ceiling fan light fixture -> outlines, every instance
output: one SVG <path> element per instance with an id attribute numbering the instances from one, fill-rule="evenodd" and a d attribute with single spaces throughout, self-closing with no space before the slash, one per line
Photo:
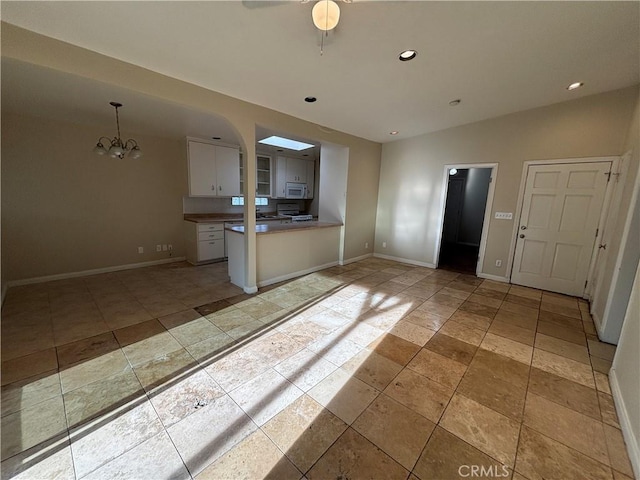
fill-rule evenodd
<path id="1" fill-rule="evenodd" d="M 319 0 L 314 6 L 312 10 L 312 17 L 314 25 L 320 30 L 325 31 L 331 30 L 337 26 L 340 16 L 340 10 L 338 5 L 332 0 Z"/>

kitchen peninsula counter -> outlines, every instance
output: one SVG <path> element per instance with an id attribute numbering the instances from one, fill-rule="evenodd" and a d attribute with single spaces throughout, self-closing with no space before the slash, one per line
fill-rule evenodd
<path id="1" fill-rule="evenodd" d="M 341 238 L 343 223 L 307 221 L 282 224 L 256 224 L 256 281 L 258 288 L 333 266 L 338 264 Z M 228 265 L 229 275 L 232 283 L 242 288 L 246 288 L 245 277 L 245 225 L 226 226 L 228 252 Z"/>

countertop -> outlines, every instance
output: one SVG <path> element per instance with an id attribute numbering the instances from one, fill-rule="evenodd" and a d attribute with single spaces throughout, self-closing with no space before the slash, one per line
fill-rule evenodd
<path id="1" fill-rule="evenodd" d="M 339 227 L 344 224 L 340 223 L 311 221 L 306 221 L 304 222 L 298 222 L 283 224 L 276 224 L 270 225 L 268 224 L 256 225 L 256 233 L 261 234 L 278 233 L 297 230 L 311 229 L 335 227 Z M 244 225 L 236 225 L 227 227 L 226 230 L 242 234 L 246 233 Z"/>

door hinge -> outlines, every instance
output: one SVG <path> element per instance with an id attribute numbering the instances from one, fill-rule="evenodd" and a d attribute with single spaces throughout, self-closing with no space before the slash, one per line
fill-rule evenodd
<path id="1" fill-rule="evenodd" d="M 598 237 L 599 229 L 598 227 L 596 230 L 595 237 L 597 238 Z"/>

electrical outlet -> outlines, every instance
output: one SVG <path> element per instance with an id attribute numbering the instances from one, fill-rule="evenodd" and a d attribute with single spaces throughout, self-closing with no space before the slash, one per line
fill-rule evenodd
<path id="1" fill-rule="evenodd" d="M 512 220 L 513 218 L 513 214 L 509 212 L 496 212 L 495 215 L 495 219 L 499 219 Z"/>
<path id="2" fill-rule="evenodd" d="M 368 249 L 369 247 L 369 246 L 368 242 L 365 242 L 365 249 Z"/>
<path id="3" fill-rule="evenodd" d="M 172 248 L 172 244 L 168 244 L 168 250 L 171 251 L 172 251 L 173 247 Z"/>
<path id="4" fill-rule="evenodd" d="M 144 253 L 144 249 L 141 245 L 139 248 L 138 246 L 138 252 L 139 254 L 143 254 Z"/>
<path id="5" fill-rule="evenodd" d="M 158 244 L 157 246 L 156 244 L 156 250 L 157 252 L 161 252 L 162 248 L 162 246 Z"/>
<path id="6" fill-rule="evenodd" d="M 162 247 L 162 251 L 167 251 L 168 249 L 167 245 L 165 244 L 163 244 Z"/>
<path id="7" fill-rule="evenodd" d="M 496 260 L 495 262 L 495 266 L 497 267 L 501 267 L 502 263 L 502 260 Z"/>
<path id="8" fill-rule="evenodd" d="M 385 248 L 386 248 L 387 244 L 386 242 L 382 242 L 382 247 Z"/>

